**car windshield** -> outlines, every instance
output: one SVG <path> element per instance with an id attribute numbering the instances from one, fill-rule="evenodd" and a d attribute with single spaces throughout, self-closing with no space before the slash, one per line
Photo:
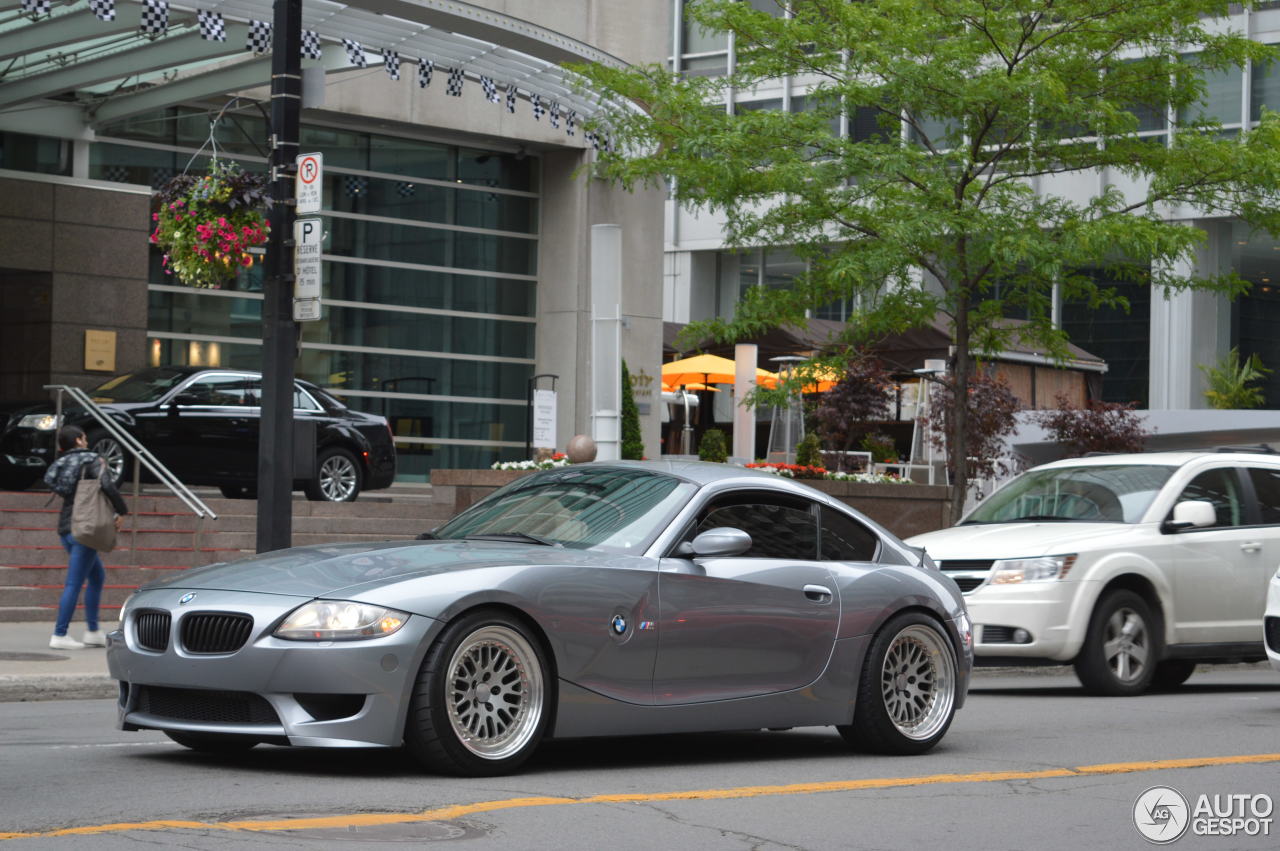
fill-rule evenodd
<path id="1" fill-rule="evenodd" d="M 188 376 L 189 372 L 164 368 L 153 368 L 115 377 L 91 391 L 90 396 L 97 402 L 139 402 L 157 399 Z"/>
<path id="2" fill-rule="evenodd" d="M 1016 478 L 986 499 L 962 521 L 962 525 L 1019 522 L 1102 522 L 1137 523 L 1176 468 L 1168 465 L 1108 465 L 1067 467 L 1029 471 Z"/>
<path id="3" fill-rule="evenodd" d="M 608 468 L 568 467 L 517 480 L 481 501 L 435 531 L 434 537 L 444 539 L 483 538 L 551 544 L 580 549 L 592 548 L 634 554 L 641 552 L 666 526 L 677 511 L 689 501 L 697 486 L 672 476 L 645 470 Z"/>

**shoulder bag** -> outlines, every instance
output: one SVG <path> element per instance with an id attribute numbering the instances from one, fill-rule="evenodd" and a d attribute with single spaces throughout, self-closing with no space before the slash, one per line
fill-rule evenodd
<path id="1" fill-rule="evenodd" d="M 80 477 L 77 483 L 71 517 L 71 533 L 74 539 L 82 545 L 99 552 L 111 552 L 115 547 L 117 534 L 114 508 L 101 486 L 101 476 L 105 471 L 105 462 L 100 457 L 101 467 L 98 478 L 86 478 L 86 472 L 93 462 L 82 464 Z"/>

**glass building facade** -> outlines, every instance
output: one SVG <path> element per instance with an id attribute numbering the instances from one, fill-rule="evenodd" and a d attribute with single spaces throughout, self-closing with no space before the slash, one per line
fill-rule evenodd
<path id="1" fill-rule="evenodd" d="M 436 467 L 488 467 L 493 461 L 524 458 L 527 427 L 527 385 L 533 372 L 539 220 L 539 160 L 533 157 L 325 126 L 303 126 L 299 150 L 324 153 L 323 319 L 303 324 L 297 374 L 339 395 L 353 408 L 386 415 L 397 440 L 400 481 L 422 481 Z M 246 169 L 266 171 L 265 122 L 257 114 L 225 117 L 210 136 L 208 111 L 179 107 L 102 127 L 90 149 L 90 178 L 158 187 L 183 169 L 204 170 L 212 154 L 241 163 Z M 262 267 L 243 272 L 233 287 L 222 290 L 192 289 L 167 277 L 154 251 L 149 276 L 148 354 L 151 363 L 261 368 Z"/>

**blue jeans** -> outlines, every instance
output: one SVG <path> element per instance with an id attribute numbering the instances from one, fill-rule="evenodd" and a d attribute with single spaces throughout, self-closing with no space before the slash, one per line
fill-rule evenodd
<path id="1" fill-rule="evenodd" d="M 75 611 L 81 587 L 85 586 L 85 618 L 88 631 L 98 630 L 99 603 L 105 579 L 105 569 L 97 551 L 78 543 L 71 534 L 61 535 L 61 540 L 70 557 L 66 582 L 60 598 L 54 635 L 65 636 Z"/>

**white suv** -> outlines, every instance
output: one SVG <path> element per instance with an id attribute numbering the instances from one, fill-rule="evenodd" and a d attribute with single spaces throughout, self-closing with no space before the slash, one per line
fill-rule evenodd
<path id="1" fill-rule="evenodd" d="M 1134 695 L 1152 686 L 1173 687 L 1187 680 L 1198 662 L 1264 661 L 1263 614 L 1269 583 L 1280 564 L 1280 454 L 1200 451 L 1098 456 L 1065 460 L 1030 469 L 989 496 L 954 527 L 913 537 L 907 543 L 924 548 L 963 591 L 976 631 L 977 664 L 1072 663 L 1086 689 L 1097 694 Z"/>

